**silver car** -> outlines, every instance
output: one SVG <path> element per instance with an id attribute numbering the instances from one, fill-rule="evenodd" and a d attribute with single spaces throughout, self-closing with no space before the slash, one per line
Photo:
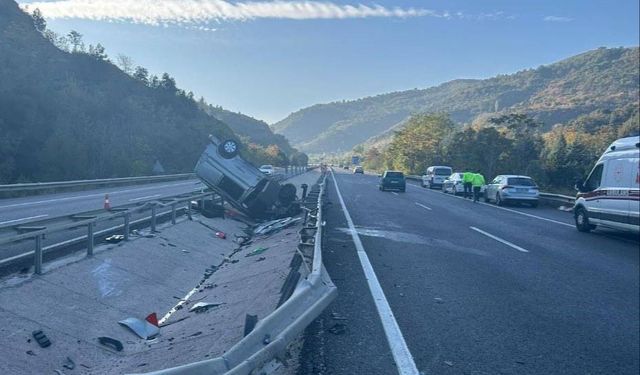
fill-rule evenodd
<path id="1" fill-rule="evenodd" d="M 448 193 L 454 194 L 455 195 L 464 193 L 463 177 L 463 173 L 453 173 L 443 181 L 443 192 Z"/>
<path id="2" fill-rule="evenodd" d="M 485 202 L 495 201 L 496 204 L 500 206 L 510 202 L 517 202 L 526 203 L 534 207 L 538 207 L 539 194 L 539 190 L 533 179 L 527 176 L 517 175 L 499 175 L 486 186 L 484 197 Z"/>

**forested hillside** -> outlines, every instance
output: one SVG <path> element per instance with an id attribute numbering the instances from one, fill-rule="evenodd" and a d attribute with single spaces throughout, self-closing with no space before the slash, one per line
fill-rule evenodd
<path id="1" fill-rule="evenodd" d="M 639 65 L 638 47 L 632 48 L 601 48 L 572 57 L 550 65 L 483 80 L 456 80 L 429 89 L 398 92 L 355 100 L 316 105 L 296 112 L 272 126 L 274 130 L 284 135 L 297 147 L 306 152 L 344 152 L 361 143 L 387 132 L 416 113 L 448 113 L 452 121 L 459 126 L 466 123 L 485 122 L 488 117 L 516 112 L 528 114 L 541 123 L 545 131 L 559 123 L 565 123 L 587 116 L 600 116 L 598 111 L 605 111 L 632 114 L 638 105 Z"/>
<path id="2" fill-rule="evenodd" d="M 145 68 L 128 66 L 120 70 L 112 60 L 121 60 L 122 56 L 110 58 L 100 44 L 85 46 L 81 35 L 73 31 L 63 37 L 47 30 L 44 19 L 23 13 L 12 0 L 0 0 L 0 184 L 20 182 L 118 177 L 150 174 L 157 159 L 168 173 L 191 172 L 211 133 L 221 138 L 236 137 L 248 141 L 242 153 L 255 164 L 268 162 L 290 163 L 290 156 L 300 159 L 282 136 L 272 134 L 269 128 L 261 123 L 225 113 L 209 116 L 191 94 L 178 88 L 174 79 L 166 73 L 160 77 L 150 74 Z M 216 117 L 229 119 L 240 136 Z"/>
<path id="3" fill-rule="evenodd" d="M 199 103 L 200 107 L 207 113 L 212 116 L 228 125 L 236 134 L 250 142 L 262 145 L 276 145 L 280 149 L 287 154 L 291 154 L 295 151 L 284 136 L 280 134 L 276 134 L 271 130 L 266 122 L 254 118 L 243 114 L 227 110 L 219 106 L 215 106 L 205 103 L 201 100 Z"/>

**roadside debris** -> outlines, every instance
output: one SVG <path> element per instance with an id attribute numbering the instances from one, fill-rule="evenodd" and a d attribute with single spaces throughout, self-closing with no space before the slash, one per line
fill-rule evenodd
<path id="1" fill-rule="evenodd" d="M 108 347 L 114 350 L 119 352 L 123 350 L 123 346 L 121 342 L 118 340 L 108 337 L 98 337 L 98 340 L 101 345 Z"/>
<path id="2" fill-rule="evenodd" d="M 69 357 L 67 357 L 62 366 L 67 369 L 70 370 L 76 369 L 75 368 L 76 366 L 74 361 Z"/>
<path id="3" fill-rule="evenodd" d="M 258 316 L 256 315 L 246 314 L 245 317 L 244 336 L 245 338 L 248 334 L 252 332 L 256 325 L 258 321 Z"/>
<path id="4" fill-rule="evenodd" d="M 267 235 L 279 231 L 292 225 L 301 220 L 301 218 L 286 217 L 288 218 L 269 221 L 261 224 L 254 229 L 254 233 L 260 235 Z"/>
<path id="5" fill-rule="evenodd" d="M 157 320 L 157 315 L 155 312 L 150 314 L 144 319 L 148 322 L 157 327 L 159 327 L 158 318 Z"/>
<path id="6" fill-rule="evenodd" d="M 439 304 L 443 304 L 444 302 L 445 301 L 441 298 L 439 297 L 435 297 L 437 298 L 434 298 L 434 301 Z"/>
<path id="7" fill-rule="evenodd" d="M 336 335 L 341 335 L 347 332 L 347 327 L 345 324 L 341 323 L 337 323 L 327 330 L 329 331 L 329 332 Z"/>
<path id="8" fill-rule="evenodd" d="M 223 232 L 220 231 L 215 233 L 216 237 L 223 239 L 226 239 L 226 234 Z"/>
<path id="9" fill-rule="evenodd" d="M 257 255 L 262 253 L 269 249 L 268 247 L 259 247 L 257 248 L 245 255 L 245 257 L 248 257 Z"/>
<path id="10" fill-rule="evenodd" d="M 223 304 L 221 303 L 201 302 L 199 302 L 195 304 L 189 309 L 189 312 L 200 313 L 202 313 L 219 306 Z"/>
<path id="11" fill-rule="evenodd" d="M 159 326 L 160 327 L 164 327 L 180 322 L 189 318 L 189 316 L 187 316 L 167 323 L 165 323 Z M 173 338 L 172 338 L 167 341 L 173 341 Z"/>
<path id="12" fill-rule="evenodd" d="M 32 335 L 37 342 L 42 348 L 46 348 L 50 346 L 51 346 L 51 342 L 47 336 L 46 336 L 42 330 L 37 330 L 32 332 Z"/>
<path id="13" fill-rule="evenodd" d="M 124 240 L 124 235 L 113 235 L 106 238 L 105 239 L 106 242 L 111 243 L 118 243 Z"/>
<path id="14" fill-rule="evenodd" d="M 348 320 L 347 318 L 335 312 L 332 312 L 330 315 L 333 320 L 339 320 L 344 321 Z"/>
<path id="15" fill-rule="evenodd" d="M 454 365 L 453 362 L 449 361 L 444 361 L 445 364 L 451 367 Z"/>
<path id="16" fill-rule="evenodd" d="M 151 339 L 155 337 L 159 334 L 159 327 L 154 325 L 147 321 L 136 318 L 131 317 L 120 321 L 118 323 L 127 327 L 142 339 Z"/>

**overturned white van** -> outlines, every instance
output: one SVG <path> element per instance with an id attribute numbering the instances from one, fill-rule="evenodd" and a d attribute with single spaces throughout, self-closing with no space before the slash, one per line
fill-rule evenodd
<path id="1" fill-rule="evenodd" d="M 574 213 L 576 228 L 580 231 L 587 232 L 599 226 L 623 230 L 640 232 L 640 136 L 618 139 L 609 146 L 597 162 L 585 181 L 576 185 L 578 192 L 574 208 Z"/>

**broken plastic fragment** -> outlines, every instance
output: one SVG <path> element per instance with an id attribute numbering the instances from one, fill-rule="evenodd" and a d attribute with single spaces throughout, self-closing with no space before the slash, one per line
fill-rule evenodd
<path id="1" fill-rule="evenodd" d="M 144 319 L 148 322 L 152 324 L 157 327 L 159 327 L 159 325 L 156 313 L 155 312 L 150 314 Z"/>
<path id="2" fill-rule="evenodd" d="M 200 302 L 198 302 L 192 306 L 189 310 L 190 312 L 201 313 L 209 310 L 209 309 L 217 307 L 221 305 L 221 303 Z"/>
<path id="3" fill-rule="evenodd" d="M 159 327 L 155 326 L 147 321 L 136 318 L 128 318 L 118 322 L 118 323 L 127 327 L 131 330 L 137 335 L 141 338 L 146 339 L 151 339 L 159 334 Z"/>
<path id="4" fill-rule="evenodd" d="M 109 347 L 119 352 L 123 350 L 123 346 L 121 342 L 118 340 L 108 337 L 99 337 L 98 340 L 101 345 Z M 87 367 L 84 364 L 83 367 Z"/>
<path id="5" fill-rule="evenodd" d="M 216 237 L 223 239 L 226 239 L 226 234 L 223 232 L 217 232 L 215 233 Z"/>
<path id="6" fill-rule="evenodd" d="M 264 252 L 270 248 L 267 247 L 258 247 L 249 253 L 244 256 L 247 257 L 248 257 L 260 254 Z"/>

